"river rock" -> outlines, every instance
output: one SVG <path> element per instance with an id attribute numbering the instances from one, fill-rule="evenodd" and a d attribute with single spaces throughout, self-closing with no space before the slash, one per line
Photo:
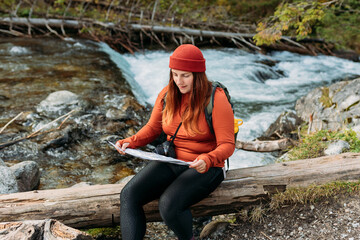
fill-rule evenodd
<path id="1" fill-rule="evenodd" d="M 16 179 L 16 178 L 13 172 L 10 168 L 6 166 L 0 165 L 0 194 L 5 194 L 18 192 L 18 185 Z"/>
<path id="2" fill-rule="evenodd" d="M 130 96 L 123 95 L 121 96 L 107 95 L 104 99 L 105 103 L 110 106 L 107 110 L 106 114 L 106 118 L 108 119 L 115 120 L 125 120 L 132 119 L 138 121 L 142 121 L 145 114 L 144 113 L 145 107 L 140 104 L 137 101 L 134 97 Z"/>
<path id="3" fill-rule="evenodd" d="M 63 90 L 64 91 L 60 91 L 54 92 L 48 95 L 46 99 L 40 102 L 36 109 L 38 113 L 47 117 L 53 118 L 61 116 L 72 110 L 77 108 L 80 107 L 81 103 L 79 97 L 75 94 L 69 91 Z"/>
<path id="4" fill-rule="evenodd" d="M 348 142 L 341 140 L 340 140 L 332 143 L 325 149 L 324 154 L 329 156 L 330 155 L 335 155 L 343 153 L 346 150 L 350 149 L 350 146 Z"/>
<path id="5" fill-rule="evenodd" d="M 309 122 L 310 117 L 312 114 L 313 122 L 310 130 L 313 131 L 324 129 L 337 131 L 347 126 L 355 126 L 360 124 L 360 78 L 349 81 L 342 81 L 334 84 L 328 87 L 324 87 L 316 88 L 307 95 L 299 99 L 296 103 L 295 109 L 298 116 L 300 116 L 303 121 Z"/>
<path id="6" fill-rule="evenodd" d="M 296 130 L 298 125 L 299 126 L 302 122 L 302 120 L 297 116 L 295 111 L 288 110 L 280 114 L 280 115 L 275 122 L 270 125 L 270 126 L 265 132 L 261 138 L 261 140 L 270 139 L 279 139 L 280 137 L 281 136 L 286 137 L 290 137 L 292 131 Z"/>
<path id="7" fill-rule="evenodd" d="M 37 163 L 33 161 L 26 161 L 19 163 L 12 166 L 10 168 L 13 172 L 16 178 L 18 186 L 18 190 L 21 192 L 29 191 L 37 189 L 40 183 L 40 172 L 39 167 Z"/>

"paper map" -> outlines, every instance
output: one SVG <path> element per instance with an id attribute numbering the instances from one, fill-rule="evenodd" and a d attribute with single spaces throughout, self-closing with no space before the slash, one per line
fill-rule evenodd
<path id="1" fill-rule="evenodd" d="M 181 165 L 189 165 L 190 163 L 170 157 L 165 156 L 157 154 L 157 153 L 143 151 L 138 149 L 133 149 L 127 148 L 125 151 L 125 153 L 133 156 L 136 157 L 147 160 L 157 161 L 171 163 Z M 109 141 L 107 141 L 107 142 L 118 150 L 124 152 L 123 150 L 119 148 L 113 143 Z"/>

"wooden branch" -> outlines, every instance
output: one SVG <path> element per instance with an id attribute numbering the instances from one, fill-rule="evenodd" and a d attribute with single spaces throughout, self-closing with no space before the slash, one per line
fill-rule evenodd
<path id="1" fill-rule="evenodd" d="M 194 216 L 206 216 L 237 212 L 242 207 L 252 204 L 257 204 L 261 201 L 267 200 L 270 194 L 281 192 L 290 187 L 305 187 L 315 184 L 323 184 L 339 180 L 346 181 L 354 180 L 358 181 L 360 174 L 360 153 L 346 153 L 334 156 L 327 156 L 319 158 L 272 164 L 266 166 L 238 169 L 229 171 L 225 180 L 215 191 L 206 198 L 191 207 Z M 129 178 L 118 184 L 97 185 L 74 188 L 43 190 L 0 195 L 0 222 L 5 222 L 32 219 L 45 219 L 49 218 L 56 219 L 69 226 L 76 228 L 110 226 L 119 224 L 120 201 L 119 194 Z M 158 210 L 158 201 L 153 201 L 144 207 L 148 221 L 157 221 L 161 219 Z"/>
<path id="2" fill-rule="evenodd" d="M 23 34 L 13 30 L 7 31 L 9 30 L 6 30 L 0 29 L 0 32 L 8 34 L 13 36 L 20 37 L 18 36 L 23 36 Z"/>
<path id="3" fill-rule="evenodd" d="M 136 24 L 132 24 L 128 26 L 130 29 L 138 31 L 144 30 L 149 31 L 168 33 L 184 34 L 185 33 L 189 35 L 208 37 L 220 37 L 225 38 L 240 37 L 251 38 L 256 34 L 238 33 L 225 32 L 213 31 L 203 30 L 186 28 L 178 27 L 171 27 L 161 26 L 155 25 L 157 26 L 144 25 Z"/>
<path id="4" fill-rule="evenodd" d="M 68 113 L 59 117 L 51 122 L 48 123 L 36 131 L 27 136 L 14 140 L 9 142 L 3 143 L 0 144 L 0 149 L 7 147 L 22 141 L 36 137 L 40 135 L 45 134 L 51 132 L 55 130 L 59 130 L 67 119 L 68 119 L 75 110 L 73 110 Z M 39 132 L 42 130 L 46 127 L 55 122 L 56 122 L 64 117 L 66 117 L 65 118 L 59 126 L 59 127 L 48 130 L 44 132 Z"/>
<path id="5" fill-rule="evenodd" d="M 46 124 L 36 131 L 27 136 L 27 138 L 29 138 L 35 135 L 42 130 L 52 124 L 60 120 L 61 119 L 66 117 L 70 115 L 77 110 L 74 109 L 69 112 L 65 114 L 50 122 Z"/>
<path id="6" fill-rule="evenodd" d="M 14 121 L 18 118 L 24 113 L 22 112 L 20 113 L 12 119 L 2 128 L 1 127 L 0 134 L 6 129 L 7 125 L 8 126 Z"/>
<path id="7" fill-rule="evenodd" d="M 301 48 L 305 49 L 307 48 L 302 45 L 292 40 L 288 37 L 283 37 L 280 39 L 282 39 L 291 43 Z"/>
<path id="8" fill-rule="evenodd" d="M 64 19 L 66 16 L 66 14 L 72 3 L 72 0 L 70 0 L 65 10 L 64 11 L 62 18 Z M 63 23 L 61 26 L 61 29 L 63 36 L 66 36 L 66 32 L 65 31 Z"/>
<path id="9" fill-rule="evenodd" d="M 18 10 L 22 3 L 22 0 L 20 0 L 15 9 L 13 13 L 13 15 L 17 17 L 17 14 Z"/>
<path id="10" fill-rule="evenodd" d="M 110 11 L 113 5 L 114 0 L 111 0 L 111 2 L 109 6 L 108 7 L 107 13 L 106 14 L 105 21 L 107 21 L 110 14 Z"/>
<path id="11" fill-rule="evenodd" d="M 237 140 L 235 145 L 237 149 L 241 149 L 249 151 L 262 152 L 270 152 L 282 150 L 285 150 L 294 145 L 292 141 L 290 139 L 286 138 L 285 139 L 281 139 L 272 141 L 250 141 L 252 142 L 241 141 Z"/>
<path id="12" fill-rule="evenodd" d="M 167 48 L 161 41 L 154 32 L 151 32 L 151 34 L 154 38 L 159 44 L 161 46 L 166 50 Z"/>
<path id="13" fill-rule="evenodd" d="M 156 0 L 154 4 L 151 18 L 151 23 L 153 23 L 155 14 L 156 12 L 157 5 L 159 0 Z"/>
<path id="14" fill-rule="evenodd" d="M 83 23 L 75 20 L 71 20 L 51 19 L 46 19 L 30 18 L 32 19 L 24 18 L 10 18 L 6 17 L 4 18 L 0 18 L 0 23 L 4 23 L 7 24 L 11 23 L 20 25 L 24 25 L 28 26 L 28 24 L 29 24 L 40 27 L 45 27 L 46 23 L 54 27 L 61 27 L 61 24 L 64 23 L 64 26 L 70 28 L 81 28 Z"/>

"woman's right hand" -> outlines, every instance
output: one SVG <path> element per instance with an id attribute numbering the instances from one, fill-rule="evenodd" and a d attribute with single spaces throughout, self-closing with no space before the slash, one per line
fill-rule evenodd
<path id="1" fill-rule="evenodd" d="M 123 144 L 122 140 L 118 140 L 115 145 L 119 148 L 119 149 L 118 148 L 117 150 L 120 154 L 125 155 L 125 150 L 129 145 L 131 143 L 125 142 Z M 122 149 L 120 150 L 119 150 L 120 149 Z"/>

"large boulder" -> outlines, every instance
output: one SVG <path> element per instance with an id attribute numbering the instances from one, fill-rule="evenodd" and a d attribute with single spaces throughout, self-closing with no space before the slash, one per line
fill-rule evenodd
<path id="1" fill-rule="evenodd" d="M 62 91 L 57 91 L 52 93 L 48 95 L 46 99 L 40 102 L 36 109 L 38 113 L 47 117 L 52 117 L 50 118 L 58 117 L 72 110 L 80 107 L 82 103 L 77 95 L 69 91 L 64 90 Z"/>
<path id="2" fill-rule="evenodd" d="M 274 123 L 272 123 L 259 140 L 271 140 L 278 139 L 282 137 L 294 138 L 293 137 L 291 133 L 302 123 L 302 120 L 296 115 L 295 111 L 294 111 L 288 110 L 290 111 L 285 111 L 282 113 L 280 115 Z"/>
<path id="3" fill-rule="evenodd" d="M 300 116 L 303 121 L 309 122 L 310 116 L 312 116 L 312 124 L 311 131 L 327 129 L 336 131 L 345 127 L 352 127 L 360 124 L 360 78 L 349 81 L 342 81 L 327 87 L 316 88 L 307 95 L 299 99 L 296 103 L 295 109 L 298 116 Z"/>
<path id="4" fill-rule="evenodd" d="M 37 163 L 33 161 L 25 161 L 20 163 L 19 163 L 12 166 L 10 168 L 13 172 L 16 178 L 18 186 L 18 190 L 21 192 L 30 191 L 38 188 L 38 187 L 40 183 L 40 172 L 39 167 Z"/>

